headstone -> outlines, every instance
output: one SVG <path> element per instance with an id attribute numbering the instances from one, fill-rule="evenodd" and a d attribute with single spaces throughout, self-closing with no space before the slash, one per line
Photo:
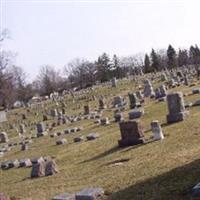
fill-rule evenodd
<path id="1" fill-rule="evenodd" d="M 120 127 L 121 136 L 121 140 L 118 141 L 119 146 L 121 147 L 134 145 L 139 144 L 141 144 L 145 142 L 144 136 L 144 132 L 143 127 L 140 122 L 141 121 L 132 120 L 130 121 L 126 121 L 119 123 Z"/>
<path id="2" fill-rule="evenodd" d="M 105 102 L 103 98 L 100 98 L 99 101 L 99 109 L 101 110 L 106 108 Z"/>
<path id="3" fill-rule="evenodd" d="M 102 125 L 106 125 L 110 124 L 108 117 L 107 117 L 100 119 L 101 126 Z"/>
<path id="4" fill-rule="evenodd" d="M 115 117 L 115 122 L 120 122 L 124 120 L 123 115 L 122 113 L 117 112 L 116 114 L 115 112 L 114 119 Z"/>
<path id="5" fill-rule="evenodd" d="M 21 151 L 25 151 L 28 150 L 28 145 L 24 143 L 21 145 Z"/>
<path id="6" fill-rule="evenodd" d="M 116 107 L 120 107 L 124 105 L 125 104 L 124 99 L 120 96 L 115 96 L 113 99 L 113 106 Z"/>
<path id="7" fill-rule="evenodd" d="M 188 113 L 185 109 L 184 101 L 182 92 L 176 92 L 167 95 L 167 101 L 169 114 L 167 116 L 167 123 L 171 123 L 175 122 L 182 121 L 187 117 Z"/>
<path id="8" fill-rule="evenodd" d="M 45 129 L 46 129 L 44 122 L 41 122 L 36 124 L 37 132 L 37 137 L 43 136 L 48 134 L 47 133 Z"/>
<path id="9" fill-rule="evenodd" d="M 84 189 L 81 191 L 77 193 L 76 194 L 76 200 L 98 200 L 96 199 L 100 198 L 104 196 L 104 190 L 101 188 L 87 188 L 89 189 Z"/>
<path id="10" fill-rule="evenodd" d="M 161 126 L 160 126 L 158 121 L 156 120 L 155 120 L 151 122 L 151 127 L 153 134 L 154 141 L 155 140 L 159 140 L 164 139 L 164 137 Z"/>
<path id="11" fill-rule="evenodd" d="M 87 140 L 94 140 L 100 136 L 96 133 L 92 133 L 86 136 Z"/>
<path id="12" fill-rule="evenodd" d="M 7 119 L 6 112 L 4 111 L 0 111 L 0 123 L 3 122 L 7 121 Z"/>
<path id="13" fill-rule="evenodd" d="M 112 78 L 111 83 L 112 83 L 112 87 L 117 87 L 117 82 L 116 78 Z"/>
<path id="14" fill-rule="evenodd" d="M 0 132 L 0 143 L 5 143 L 9 142 L 8 136 L 6 132 Z"/>
<path id="15" fill-rule="evenodd" d="M 34 163 L 32 166 L 31 174 L 31 178 L 44 176 L 45 174 L 45 161 L 42 161 L 38 163 Z"/>
<path id="16" fill-rule="evenodd" d="M 54 117 L 58 116 L 58 114 L 57 109 L 52 109 L 50 112 L 51 116 Z"/>
<path id="17" fill-rule="evenodd" d="M 144 90 L 144 96 L 147 97 L 151 97 L 151 98 L 155 96 L 155 94 L 151 83 L 148 79 L 145 81 Z"/>
<path id="18" fill-rule="evenodd" d="M 60 140 L 58 140 L 56 141 L 56 145 L 60 145 L 67 144 L 67 140 L 64 138 Z"/>
<path id="19" fill-rule="evenodd" d="M 199 183 L 193 187 L 192 190 L 192 196 L 195 197 L 200 197 L 200 183 Z"/>
<path id="20" fill-rule="evenodd" d="M 86 115 L 90 114 L 90 109 L 89 105 L 85 105 L 84 108 L 84 114 Z"/>
<path id="21" fill-rule="evenodd" d="M 160 86 L 160 88 L 161 98 L 165 97 L 167 94 L 167 90 L 164 84 Z"/>
<path id="22" fill-rule="evenodd" d="M 139 110 L 137 109 L 135 109 L 133 110 L 128 113 L 130 121 L 131 120 L 136 119 L 142 117 L 143 114 L 144 116 L 144 110 L 143 109 Z"/>
<path id="23" fill-rule="evenodd" d="M 20 124 L 19 127 L 19 133 L 24 134 L 26 132 L 25 125 L 24 124 Z"/>
<path id="24" fill-rule="evenodd" d="M 56 163 L 55 160 L 51 159 L 53 160 L 50 160 L 46 161 L 45 170 L 45 176 L 54 175 L 56 173 L 58 173 L 58 168 Z"/>
<path id="25" fill-rule="evenodd" d="M 67 193 L 62 193 L 64 194 L 60 194 L 52 198 L 54 199 L 51 200 L 75 200 L 75 194 Z"/>
<path id="26" fill-rule="evenodd" d="M 137 107 L 138 100 L 136 95 L 134 92 L 133 94 L 129 93 L 128 94 L 130 102 L 130 109 L 133 109 Z"/>
<path id="27" fill-rule="evenodd" d="M 74 142 L 80 142 L 84 140 L 84 136 L 79 136 L 74 138 Z"/>

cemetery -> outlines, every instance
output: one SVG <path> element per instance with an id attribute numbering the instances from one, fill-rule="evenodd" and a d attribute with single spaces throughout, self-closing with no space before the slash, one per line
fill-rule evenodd
<path id="1" fill-rule="evenodd" d="M 39 200 L 101 200 L 105 199 L 112 200 L 148 200 L 152 199 L 163 200 L 183 200 L 200 198 L 200 139 L 200 81 L 195 70 L 191 67 L 189 72 L 173 70 L 145 74 L 141 73 L 121 79 L 114 78 L 103 84 L 99 83 L 85 89 L 64 94 L 51 94 L 51 98 L 44 98 L 38 103 L 33 103 L 27 106 L 11 109 L 2 114 L 0 126 L 0 199 Z M 182 76 L 184 78 L 175 80 L 174 77 Z M 187 77 L 182 75 L 187 73 Z"/>

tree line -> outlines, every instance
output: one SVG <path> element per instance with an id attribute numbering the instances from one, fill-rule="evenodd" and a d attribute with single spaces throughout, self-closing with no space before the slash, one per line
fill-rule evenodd
<path id="1" fill-rule="evenodd" d="M 141 70 L 145 73 L 153 73 L 164 70 L 172 70 L 184 66 L 193 65 L 198 66 L 200 63 L 200 50 L 197 45 L 193 45 L 188 49 L 180 49 L 177 51 L 170 44 L 166 50 L 164 49 L 158 50 L 152 49 L 149 54 L 137 54 L 132 56 L 120 57 L 114 54 L 111 58 L 107 53 L 104 53 L 98 57 L 95 61 L 91 61 L 84 59 L 76 58 L 64 66 L 62 72 L 51 65 L 47 65 L 41 66 L 40 70 L 35 80 L 30 83 L 27 82 L 27 75 L 21 67 L 15 65 L 14 61 L 16 56 L 13 52 L 3 50 L 3 44 L 5 40 L 9 38 L 9 34 L 7 30 L 5 30 L 1 33 L 0 44 L 1 51 L 0 56 L 0 106 L 7 108 L 12 107 L 14 102 L 17 101 L 27 102 L 31 97 L 37 94 L 42 95 L 48 95 L 55 91 L 61 92 L 64 90 L 70 90 L 74 88 L 79 89 L 85 88 L 93 85 L 97 82 L 105 82 L 111 80 L 114 76 L 118 79 L 126 77 L 129 75 L 135 75 L 141 72 Z"/>

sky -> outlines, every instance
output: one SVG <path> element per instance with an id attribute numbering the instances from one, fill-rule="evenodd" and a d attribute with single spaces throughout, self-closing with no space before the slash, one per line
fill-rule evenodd
<path id="1" fill-rule="evenodd" d="M 48 0 L 0 0 L 1 9 L 0 10 L 0 25 L 1 29 L 7 28 L 10 32 L 11 38 L 5 42 L 4 49 L 17 52 L 16 65 L 21 66 L 28 75 L 29 79 L 33 80 L 38 73 L 41 66 L 46 64 L 54 66 L 56 69 L 60 69 L 73 59 L 78 57 L 88 59 L 92 61 L 104 52 L 108 53 L 112 57 L 113 53 L 119 56 L 127 56 L 139 53 L 149 53 L 152 48 L 157 49 L 167 48 L 170 43 L 177 49 L 187 47 L 193 44 L 200 44 L 200 31 L 199 24 L 200 14 L 199 10 L 200 4 L 199 0 L 107 0 L 56 0 L 52 1 Z"/>

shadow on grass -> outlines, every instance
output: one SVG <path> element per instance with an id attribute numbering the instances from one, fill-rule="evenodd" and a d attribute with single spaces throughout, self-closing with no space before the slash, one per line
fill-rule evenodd
<path id="1" fill-rule="evenodd" d="M 135 184 L 112 194 L 108 198 L 108 200 L 193 200 L 198 198 L 192 198 L 191 193 L 192 188 L 200 181 L 200 158 L 188 164 L 174 169 L 166 173 L 160 175 Z"/>
<path id="2" fill-rule="evenodd" d="M 121 150 L 122 148 L 117 147 L 119 146 L 115 146 L 110 149 L 96 156 L 86 160 L 79 163 L 80 164 L 88 162 L 97 160 L 111 154 Z"/>

